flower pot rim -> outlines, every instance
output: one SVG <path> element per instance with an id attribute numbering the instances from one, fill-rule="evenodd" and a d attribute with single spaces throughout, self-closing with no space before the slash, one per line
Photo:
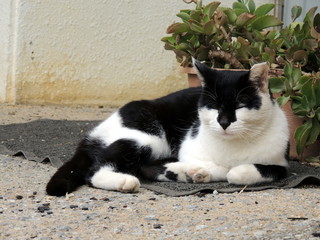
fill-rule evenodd
<path id="1" fill-rule="evenodd" d="M 182 73 L 193 74 L 197 74 L 196 70 L 192 67 L 184 67 L 180 66 L 180 72 Z M 269 69 L 269 76 L 273 76 L 272 77 L 276 76 L 280 76 L 282 75 L 284 70 L 279 68 L 280 69 Z M 251 71 L 248 69 L 232 69 L 216 68 L 212 68 L 218 71 Z"/>
<path id="2" fill-rule="evenodd" d="M 180 72 L 183 73 L 197 74 L 196 70 L 192 67 L 180 67 Z M 249 69 L 229 69 L 217 68 L 213 68 L 214 70 L 221 71 L 249 71 Z"/>

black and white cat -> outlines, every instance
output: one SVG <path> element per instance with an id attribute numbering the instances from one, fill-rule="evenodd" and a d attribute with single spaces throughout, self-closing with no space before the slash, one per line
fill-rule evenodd
<path id="1" fill-rule="evenodd" d="M 73 157 L 56 172 L 49 182 L 46 189 L 49 195 L 61 196 L 74 191 L 78 187 L 85 184 L 98 188 L 126 192 L 137 192 L 140 186 L 139 178 L 141 177 L 157 181 L 172 181 L 197 183 L 219 181 L 227 181 L 232 184 L 247 185 L 263 182 L 268 182 L 285 177 L 287 173 L 288 143 L 289 135 L 286 117 L 275 101 L 270 96 L 267 79 L 268 67 L 266 63 L 257 64 L 252 67 L 250 71 L 222 71 L 212 70 L 194 59 L 194 65 L 202 82 L 202 87 L 185 89 L 154 100 L 145 100 L 128 103 L 91 131 L 80 143 Z"/>

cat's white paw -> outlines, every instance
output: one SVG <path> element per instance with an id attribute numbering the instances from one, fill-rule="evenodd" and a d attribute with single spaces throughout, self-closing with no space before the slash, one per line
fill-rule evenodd
<path id="1" fill-rule="evenodd" d="M 138 192 L 140 187 L 140 183 L 138 179 L 138 178 L 135 177 L 130 175 L 124 175 L 122 180 L 119 185 L 119 189 L 118 190 L 122 192 L 128 193 L 133 192 Z"/>
<path id="2" fill-rule="evenodd" d="M 197 168 L 199 169 L 194 169 L 188 170 L 186 174 L 192 179 L 192 182 L 197 183 L 203 183 L 210 182 L 210 174 L 206 169 L 202 168 Z"/>
<path id="3" fill-rule="evenodd" d="M 233 168 L 227 173 L 227 179 L 230 184 L 245 185 L 249 185 L 264 181 L 265 180 L 258 171 L 254 165 L 250 164 L 244 164 Z"/>

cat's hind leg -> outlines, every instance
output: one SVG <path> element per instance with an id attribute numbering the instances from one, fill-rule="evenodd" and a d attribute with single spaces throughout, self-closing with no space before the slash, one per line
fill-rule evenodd
<path id="1" fill-rule="evenodd" d="M 107 190 L 112 190 L 124 192 L 137 192 L 140 186 L 140 182 L 136 176 L 139 175 L 141 165 L 151 160 L 151 149 L 147 146 L 140 146 L 133 140 L 125 139 L 121 139 L 114 142 L 108 146 L 99 150 L 95 155 L 95 164 L 90 170 L 87 177 L 87 183 L 91 186 Z"/>
<path id="2" fill-rule="evenodd" d="M 258 183 L 266 182 L 270 182 L 284 178 L 287 176 L 287 169 L 285 166 L 275 165 L 250 164 L 249 164 L 243 164 L 232 168 L 227 174 L 227 178 L 228 182 L 232 184 L 243 185 L 250 185 Z"/>
<path id="3" fill-rule="evenodd" d="M 118 191 L 125 192 L 136 192 L 139 190 L 140 184 L 139 180 L 135 176 L 118 172 L 115 172 L 113 167 L 109 166 L 103 166 L 97 171 L 96 171 L 90 179 L 90 184 L 94 187 L 103 189 L 108 190 Z"/>

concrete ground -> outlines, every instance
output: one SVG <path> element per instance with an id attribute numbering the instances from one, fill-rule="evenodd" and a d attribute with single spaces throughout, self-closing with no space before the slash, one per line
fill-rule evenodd
<path id="1" fill-rule="evenodd" d="M 131 194 L 126 194 L 95 189 L 84 186 L 77 191 L 65 197 L 50 197 L 45 194 L 45 185 L 56 169 L 50 165 L 38 163 L 0 154 L 0 239 L 320 239 L 320 187 L 305 187 L 283 190 L 268 190 L 256 192 L 240 192 L 229 194 L 219 194 L 215 192 L 204 195 L 200 194 L 180 197 L 170 197 L 159 195 L 142 188 L 139 193 Z M 0 105 L 0 124 L 20 123 L 42 118 L 80 120 L 100 120 L 106 117 L 114 109 L 103 108 L 47 106 L 18 106 Z"/>

